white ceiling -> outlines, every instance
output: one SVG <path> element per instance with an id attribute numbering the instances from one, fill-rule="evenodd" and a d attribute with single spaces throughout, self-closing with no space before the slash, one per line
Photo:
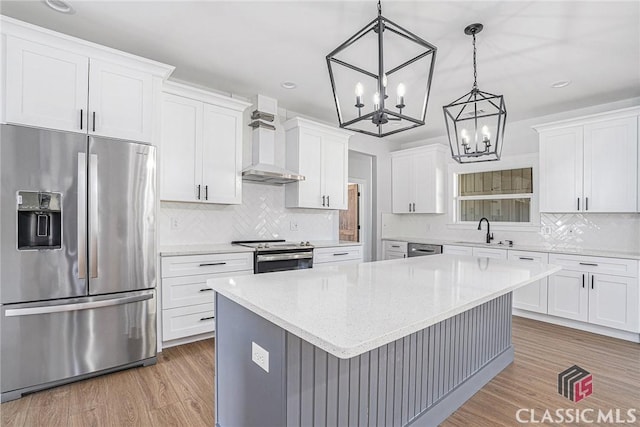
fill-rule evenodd
<path id="1" fill-rule="evenodd" d="M 177 66 L 173 78 L 248 97 L 259 93 L 279 99 L 281 107 L 332 123 L 337 123 L 325 59 L 326 55 L 376 16 L 376 1 L 286 1 L 68 1 L 77 10 L 73 16 L 53 12 L 40 1 L 2 1 L 0 8 L 2 14 L 108 46 Z M 586 1 L 473 1 L 385 1 L 381 4 L 384 16 L 437 46 L 438 50 L 426 126 L 398 134 L 391 139 L 402 143 L 445 134 L 442 106 L 469 91 L 472 83 L 471 39 L 462 32 L 469 23 L 482 22 L 486 27 L 478 37 L 478 81 L 480 89 L 505 96 L 509 120 L 518 120 L 640 96 L 640 2 Z M 562 89 L 551 89 L 550 84 L 560 80 L 571 80 L 572 84 Z M 294 90 L 283 89 L 279 84 L 284 81 L 294 81 L 299 87 Z"/>

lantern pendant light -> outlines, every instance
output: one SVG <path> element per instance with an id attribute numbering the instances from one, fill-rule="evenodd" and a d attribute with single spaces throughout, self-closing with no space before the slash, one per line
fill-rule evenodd
<path id="1" fill-rule="evenodd" d="M 431 44 L 383 16 L 380 1 L 378 1 L 378 16 L 326 56 L 332 90 L 340 127 L 346 129 L 379 137 L 383 137 L 420 126 L 424 125 L 437 48 Z M 395 89 L 395 103 L 388 92 L 389 88 Z"/>
<path id="2" fill-rule="evenodd" d="M 471 91 L 443 107 L 444 114 L 451 152 L 453 159 L 459 163 L 465 163 L 500 160 L 503 142 L 507 112 L 503 96 L 493 94 L 479 90 L 477 82 L 476 45 L 476 35 L 482 31 L 484 25 L 477 23 L 468 26 L 464 29 L 464 33 L 473 37 L 473 59 L 474 81 Z"/>

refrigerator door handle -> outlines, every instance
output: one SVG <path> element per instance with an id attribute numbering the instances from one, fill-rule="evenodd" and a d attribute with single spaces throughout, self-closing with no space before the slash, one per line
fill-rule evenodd
<path id="1" fill-rule="evenodd" d="M 86 153 L 78 153 L 78 189 L 77 212 L 77 236 L 78 258 L 78 279 L 86 279 L 86 225 L 87 221 L 86 202 L 86 198 L 87 194 L 86 189 Z"/>
<path id="2" fill-rule="evenodd" d="M 99 232 L 98 211 L 98 158 L 97 154 L 90 154 L 89 159 L 89 237 L 89 256 L 90 278 L 98 278 L 98 236 Z"/>
<path id="3" fill-rule="evenodd" d="M 73 303 L 53 305 L 8 309 L 4 312 L 6 317 L 46 314 L 64 312 L 92 309 L 143 301 L 153 298 L 153 292 L 147 294 L 131 296 L 127 296 L 104 300 L 81 303 Z"/>

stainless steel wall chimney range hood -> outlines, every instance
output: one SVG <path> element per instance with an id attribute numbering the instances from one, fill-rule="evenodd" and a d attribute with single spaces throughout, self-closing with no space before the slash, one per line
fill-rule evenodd
<path id="1" fill-rule="evenodd" d="M 256 109 L 252 114 L 249 126 L 253 128 L 252 135 L 252 164 L 243 170 L 242 175 L 242 180 L 274 185 L 279 185 L 306 180 L 305 177 L 294 172 L 282 168 L 275 165 L 275 129 L 274 121 L 277 114 L 277 100 L 258 95 L 255 104 Z"/>

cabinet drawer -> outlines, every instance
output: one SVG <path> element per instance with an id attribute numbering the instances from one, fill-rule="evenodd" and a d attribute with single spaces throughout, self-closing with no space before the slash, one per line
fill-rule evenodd
<path id="1" fill-rule="evenodd" d="M 253 270 L 215 274 L 196 275 L 179 277 L 162 278 L 162 308 L 165 309 L 195 305 L 206 303 L 213 303 L 214 299 L 214 293 L 208 286 L 206 282 L 208 279 L 219 278 L 242 275 L 249 275 L 253 274 Z"/>
<path id="2" fill-rule="evenodd" d="M 559 254 L 549 254 L 549 263 L 559 265 L 571 270 L 576 270 L 593 273 L 608 274 L 630 277 L 638 277 L 638 260 L 586 256 Z"/>
<path id="3" fill-rule="evenodd" d="M 507 259 L 507 251 L 503 249 L 485 248 L 473 247 L 472 252 L 473 256 L 484 257 L 496 259 Z"/>
<path id="4" fill-rule="evenodd" d="M 215 330 L 215 323 L 214 302 L 203 304 L 185 307 L 162 310 L 163 326 L 163 341 L 167 341 L 203 333 L 212 332 Z"/>
<path id="5" fill-rule="evenodd" d="M 362 261 L 363 257 L 362 250 L 362 246 L 341 246 L 343 247 L 320 248 L 314 250 L 314 264 L 319 264 L 331 262 L 356 261 Z"/>
<path id="6" fill-rule="evenodd" d="M 473 253 L 472 247 L 462 246 L 448 245 L 444 245 L 443 248 L 443 253 L 445 254 L 462 255 L 466 255 L 471 256 Z"/>
<path id="7" fill-rule="evenodd" d="M 384 241 L 383 246 L 384 250 L 390 252 L 402 252 L 406 253 L 407 252 L 407 248 L 408 242 L 400 241 Z"/>
<path id="8" fill-rule="evenodd" d="M 508 250 L 508 259 L 518 261 L 518 260 L 525 261 L 530 261 L 542 263 L 549 263 L 549 253 L 539 252 L 522 251 L 514 250 Z"/>
<path id="9" fill-rule="evenodd" d="M 165 257 L 162 260 L 162 277 L 175 277 L 193 275 L 213 274 L 247 270 L 253 270 L 253 252 L 245 252 L 243 253 L 233 253 L 202 255 L 196 255 Z"/>

